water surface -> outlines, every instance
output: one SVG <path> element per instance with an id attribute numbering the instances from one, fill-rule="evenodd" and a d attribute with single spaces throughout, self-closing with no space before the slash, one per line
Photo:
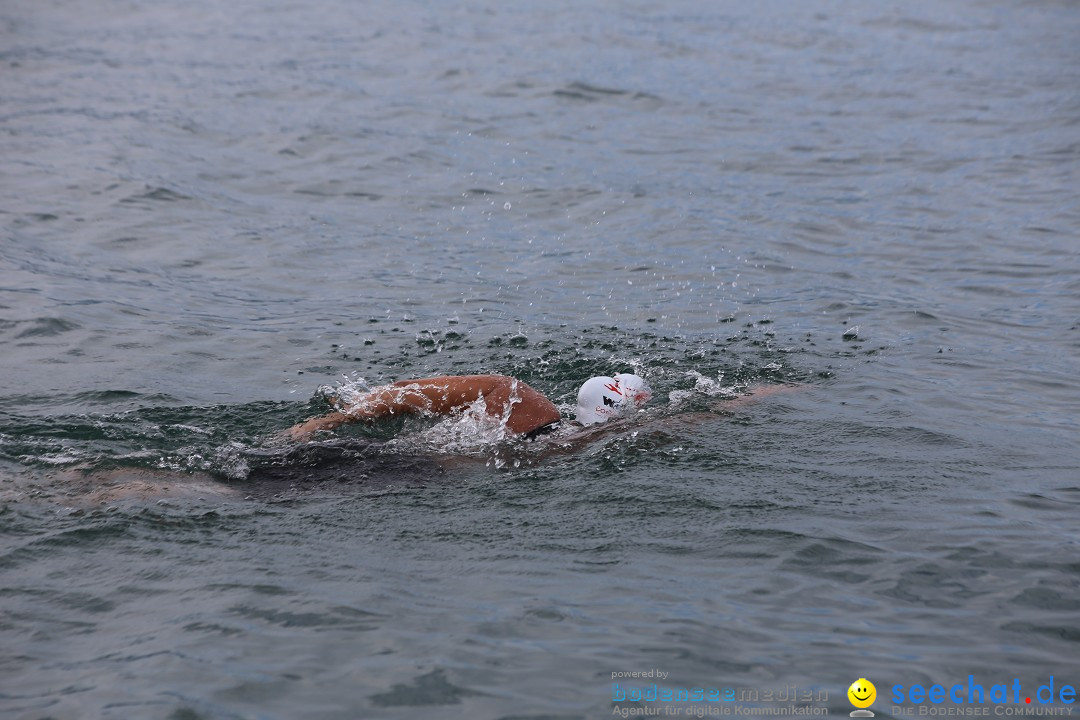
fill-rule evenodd
<path id="1" fill-rule="evenodd" d="M 672 685 L 827 690 L 832 714 L 848 713 L 847 685 L 866 676 L 884 698 L 892 684 L 1077 680 L 1079 338 L 1080 10 L 1072 3 L 951 2 L 477 3 L 93 2 L 11 1 L 0 12 L 0 709 L 13 718 L 587 718 L 612 716 L 611 672 L 662 668 Z M 518 376 L 569 410 L 583 378 L 634 369 L 655 388 L 649 412 L 575 452 L 550 454 L 463 438 L 460 424 L 351 428 L 307 450 L 280 447 L 274 433 L 327 408 L 319 386 L 448 373 L 498 372 Z M 728 400 L 757 382 L 802 388 L 741 407 Z"/>

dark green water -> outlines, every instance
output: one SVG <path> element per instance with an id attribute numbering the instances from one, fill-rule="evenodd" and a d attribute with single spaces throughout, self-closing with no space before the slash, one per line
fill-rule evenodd
<path id="1" fill-rule="evenodd" d="M 1080 347 L 1080 95 L 1080 8 L 1071 3 L 520 3 L 505 5 L 68 2 L 13 1 L 0 10 L 0 715 L 16 718 L 600 718 L 636 704 L 613 701 L 614 673 L 661 669 L 669 686 L 777 690 L 795 686 L 828 696 L 808 704 L 842 717 L 852 709 L 845 691 L 859 677 L 877 684 L 877 716 L 896 717 L 893 686 L 966 684 L 1080 684 L 1080 504 L 1077 358 Z M 449 373 L 499 372 L 522 378 L 569 412 L 582 379 L 629 369 L 647 377 L 655 393 L 646 413 L 573 451 L 490 442 L 459 421 L 352 427 L 305 448 L 282 443 L 277 432 L 328 408 L 319 387 Z M 744 405 L 730 400 L 752 384 L 788 384 L 792 390 Z M 724 703 L 679 705 L 683 717 Z"/>

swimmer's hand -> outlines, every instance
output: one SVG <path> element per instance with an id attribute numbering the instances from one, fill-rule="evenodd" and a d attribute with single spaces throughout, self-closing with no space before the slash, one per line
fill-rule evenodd
<path id="1" fill-rule="evenodd" d="M 290 428 L 285 433 L 287 438 L 296 441 L 303 441 L 309 438 L 315 432 L 332 430 L 346 423 L 361 419 L 361 415 L 354 413 L 348 414 L 340 412 L 332 412 L 326 415 L 313 418 Z"/>
<path id="2" fill-rule="evenodd" d="M 810 386 L 802 384 L 754 384 L 746 388 L 745 393 L 734 398 L 724 398 L 713 404 L 714 409 L 726 411 L 756 402 L 773 395 L 808 389 Z"/>

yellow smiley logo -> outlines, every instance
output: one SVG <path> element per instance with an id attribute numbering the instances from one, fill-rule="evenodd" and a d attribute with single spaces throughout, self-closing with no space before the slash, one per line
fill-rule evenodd
<path id="1" fill-rule="evenodd" d="M 861 678 L 851 684 L 848 690 L 848 697 L 853 706 L 857 708 L 866 708 L 872 705 L 876 698 L 876 688 L 871 682 L 864 678 Z"/>

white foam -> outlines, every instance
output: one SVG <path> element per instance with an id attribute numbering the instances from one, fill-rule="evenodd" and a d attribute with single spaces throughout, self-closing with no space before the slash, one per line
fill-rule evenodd
<path id="1" fill-rule="evenodd" d="M 50 465 L 64 465 L 73 464 L 84 460 L 89 456 L 77 454 L 73 451 L 63 452 L 50 455 L 33 456 L 25 455 L 19 457 L 24 461 L 31 461 L 44 463 Z"/>
<path id="2" fill-rule="evenodd" d="M 493 450 L 506 441 L 510 434 L 506 427 L 507 412 L 501 417 L 495 417 L 488 413 L 485 400 L 481 396 L 463 411 L 440 419 L 436 424 L 413 433 L 406 433 L 387 442 L 387 449 L 399 452 L 430 452 L 460 455 L 482 455 Z"/>
<path id="3" fill-rule="evenodd" d="M 742 386 L 737 384 L 727 385 L 723 385 L 724 373 L 720 372 L 715 379 L 709 378 L 696 371 L 691 371 L 685 374 L 695 380 L 693 392 L 711 397 L 736 397 Z"/>
<path id="4" fill-rule="evenodd" d="M 327 399 L 335 409 L 343 411 L 358 404 L 364 396 L 370 393 L 372 389 L 364 377 L 355 374 L 353 377 L 343 376 L 343 381 L 337 386 L 323 385 L 318 388 L 317 393 Z"/>

